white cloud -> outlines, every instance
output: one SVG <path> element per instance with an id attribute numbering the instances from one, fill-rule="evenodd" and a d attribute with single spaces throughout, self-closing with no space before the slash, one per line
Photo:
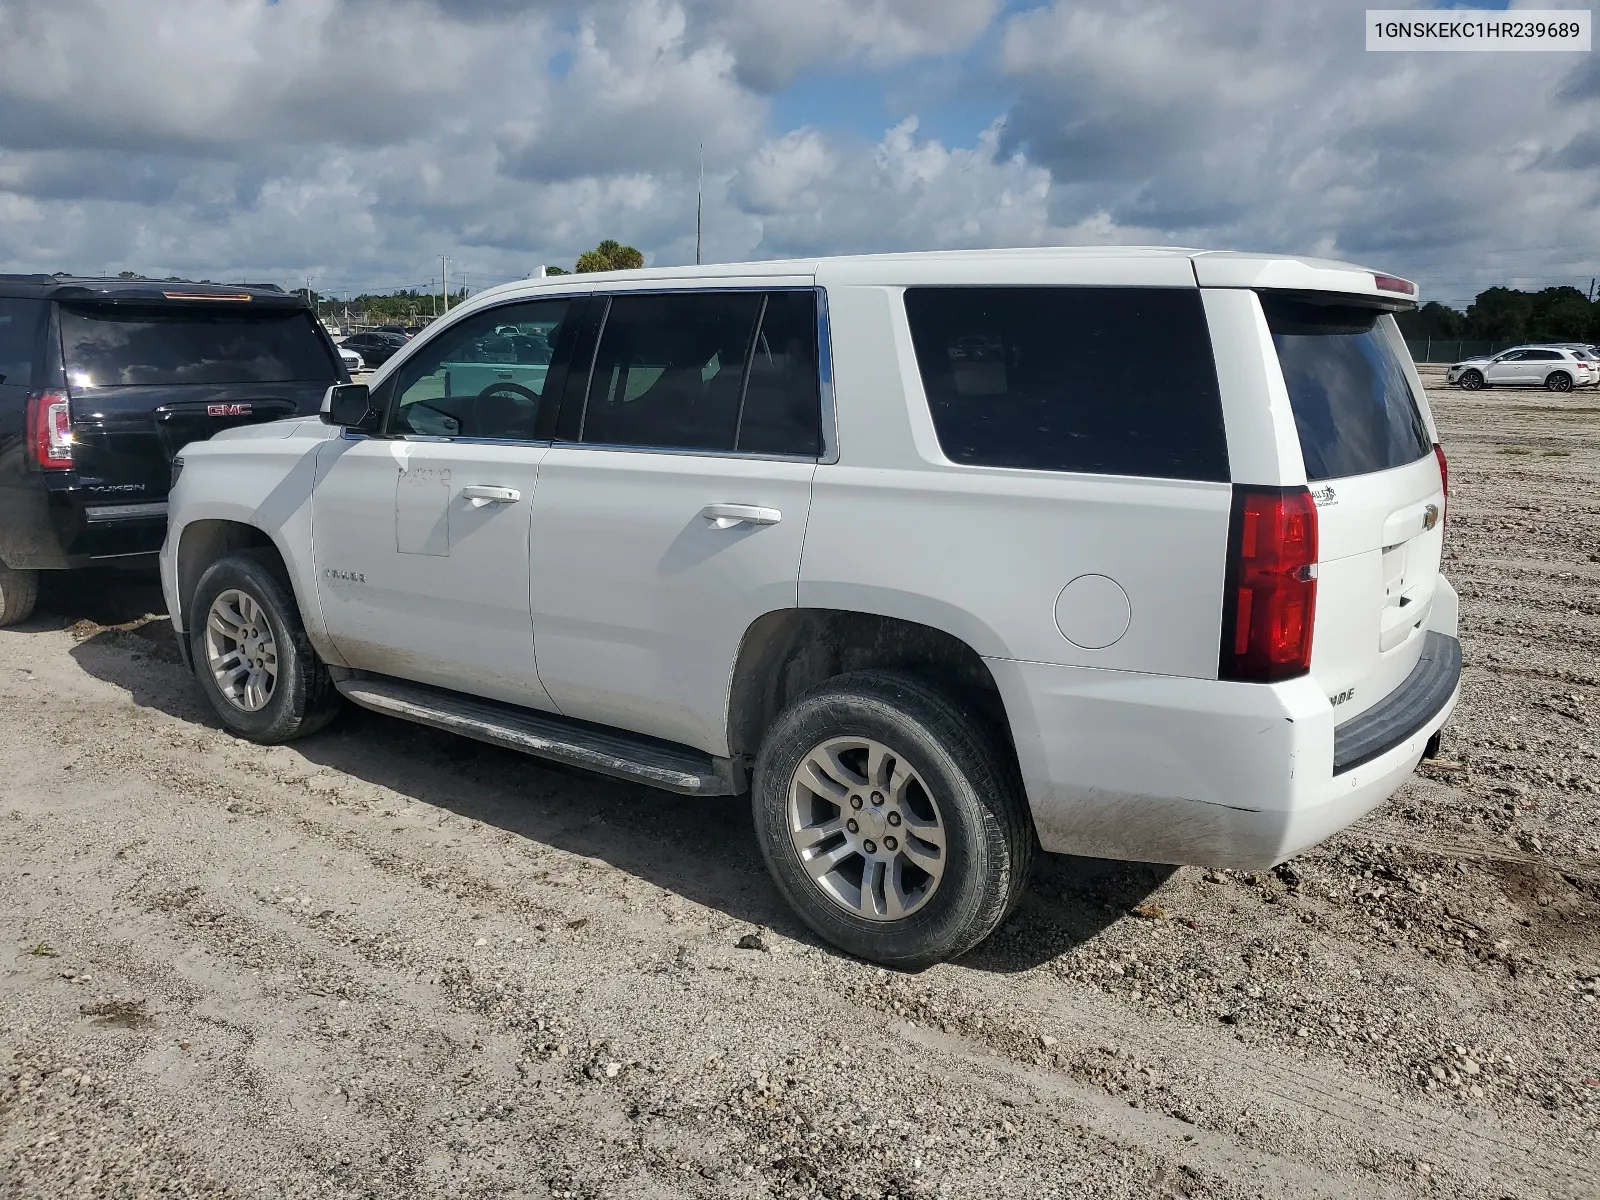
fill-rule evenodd
<path id="1" fill-rule="evenodd" d="M 1261 0 L 1116 0 L 1092 6 L 1057 0 L 1005 17 L 997 0 L 226 0 L 0 0 L 0 269 L 128 269 L 230 278 L 319 277 L 327 287 L 427 283 L 443 251 L 487 282 L 572 258 L 605 235 L 636 243 L 655 262 L 693 258 L 696 149 L 706 145 L 706 255 L 716 259 L 931 246 L 1150 241 L 1332 253 L 1419 277 L 1431 294 L 1462 301 L 1488 283 L 1542 284 L 1600 273 L 1600 59 L 1539 54 L 1381 55 L 1363 51 L 1359 6 L 1289 6 Z M 876 138 L 853 113 L 822 112 L 798 128 L 774 126 L 775 94 L 808 70 L 842 79 L 851 70 L 904 90 L 908 70 L 973 82 L 966 95 L 1012 95 L 1015 103 L 965 115 L 975 132 L 951 137 L 948 118 L 897 121 Z"/>
<path id="2" fill-rule="evenodd" d="M 1360 7 L 1146 0 L 1094 9 L 1060 2 L 1007 21 L 1000 64 L 1020 91 L 1008 123 L 1007 143 L 1051 171 L 1056 215 L 1100 207 L 1119 222 L 1151 226 L 1163 240 L 1290 251 L 1316 248 L 1420 277 L 1437 294 L 1460 301 L 1488 282 L 1556 283 L 1593 273 L 1600 223 L 1594 205 L 1600 174 L 1582 166 L 1581 142 L 1558 163 L 1559 154 L 1600 119 L 1595 90 L 1570 75 L 1585 66 L 1572 56 L 1536 54 L 1375 54 L 1364 51 Z"/>
<path id="3" fill-rule="evenodd" d="M 880 66 L 928 55 L 953 53 L 966 47 L 991 25 L 1001 0 L 692 0 L 690 10 L 706 35 L 725 42 L 736 55 L 741 79 L 760 91 L 778 90 L 805 68 L 816 65 L 838 67 L 858 61 Z"/>
<path id="4" fill-rule="evenodd" d="M 573 43 L 571 68 L 564 77 L 531 91 L 528 115 L 505 123 L 499 141 L 508 172 L 534 180 L 570 179 L 619 172 L 689 169 L 696 163 L 699 145 L 706 144 L 714 160 L 738 153 L 758 138 L 765 118 L 765 105 L 736 82 L 734 53 L 720 43 L 694 45 L 687 39 L 688 21 L 683 8 L 656 0 L 643 2 L 586 17 Z"/>
<path id="5" fill-rule="evenodd" d="M 999 123 L 982 132 L 973 147 L 947 147 L 941 141 L 919 136 L 919 121 L 910 117 L 891 128 L 874 147 L 834 143 L 817 130 L 799 130 L 764 144 L 742 168 L 735 196 L 740 208 L 754 216 L 759 237 L 750 250 L 761 255 L 798 255 L 920 248 L 965 248 L 998 245 L 1077 244 L 1140 241 L 1145 230 L 1117 226 L 1104 212 L 1092 212 L 1067 224 L 1057 224 L 1050 215 L 1051 174 L 1019 154 L 1004 154 Z"/>

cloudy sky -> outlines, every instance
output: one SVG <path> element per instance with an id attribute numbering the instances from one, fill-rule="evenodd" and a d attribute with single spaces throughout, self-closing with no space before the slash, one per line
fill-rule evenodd
<path id="1" fill-rule="evenodd" d="M 304 280 L 327 293 L 437 286 L 442 253 L 474 289 L 573 258 L 607 235 L 639 246 L 654 264 L 693 261 L 698 146 L 705 146 L 705 258 L 727 260 L 893 249 L 1077 243 L 1155 243 L 1319 253 L 1352 259 L 1422 280 L 1425 295 L 1463 305 L 1484 285 L 1587 285 L 1600 269 L 1600 54 L 1377 54 L 1364 51 L 1364 1 L 1071 0 L 3 0 L 0 4 L 0 270 L 135 271 L 221 279 Z"/>

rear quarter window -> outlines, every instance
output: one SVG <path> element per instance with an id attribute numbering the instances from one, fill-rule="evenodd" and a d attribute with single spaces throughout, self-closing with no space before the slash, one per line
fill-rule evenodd
<path id="1" fill-rule="evenodd" d="M 1198 292 L 1187 288 L 1029 287 L 912 287 L 905 292 L 906 310 L 921 375 L 941 449 L 952 462 L 972 465 L 1225 482 L 1229 476 L 1222 410 L 1208 330 Z"/>
<path id="2" fill-rule="evenodd" d="M 1431 453 L 1431 440 L 1407 376 L 1400 338 L 1392 335 L 1381 311 L 1358 305 L 1317 303 L 1264 295 L 1260 298 L 1281 367 L 1297 429 L 1308 480 L 1319 481 L 1372 473 L 1407 465 Z"/>
<path id="3" fill-rule="evenodd" d="M 0 385 L 29 386 L 33 371 L 33 360 L 38 340 L 41 321 L 46 311 L 46 302 L 34 299 L 0 297 Z"/>
<path id="4" fill-rule="evenodd" d="M 332 354 L 309 312 L 294 309 L 222 310 L 146 306 L 63 305 L 61 313 L 62 342 L 69 380 L 76 387 L 336 381 L 339 373 Z"/>

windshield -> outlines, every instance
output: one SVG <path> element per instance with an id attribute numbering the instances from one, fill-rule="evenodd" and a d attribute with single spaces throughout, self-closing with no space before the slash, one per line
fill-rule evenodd
<path id="1" fill-rule="evenodd" d="M 121 386 L 256 383 L 336 380 L 335 366 L 309 312 L 289 309 L 247 311 L 133 306 L 61 306 L 62 341 L 68 375 L 73 388 Z"/>
<path id="2" fill-rule="evenodd" d="M 1389 469 L 1414 462 L 1431 452 L 1431 439 L 1411 389 L 1401 352 L 1404 345 L 1378 310 L 1357 305 L 1321 304 L 1263 295 L 1262 303 L 1278 355 L 1295 420 L 1309 482 L 1334 479 Z"/>

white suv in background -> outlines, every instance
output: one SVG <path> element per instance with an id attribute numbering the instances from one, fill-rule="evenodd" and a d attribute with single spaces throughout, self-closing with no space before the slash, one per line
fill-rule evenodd
<path id="1" fill-rule="evenodd" d="M 1450 365 L 1446 382 L 1470 390 L 1499 386 L 1543 387 L 1556 393 L 1600 383 L 1600 365 L 1589 358 L 1586 349 L 1567 346 L 1516 346 L 1491 357 L 1472 358 Z"/>
<path id="2" fill-rule="evenodd" d="M 960 954 L 990 933 L 1019 899 L 1034 851 L 1264 869 L 1315 843 L 1382 802 L 1407 778 L 1457 702 L 1456 594 L 1440 572 L 1446 468 L 1420 384 L 1390 313 L 1416 303 L 1412 284 L 1341 263 L 1176 249 L 1091 248 L 935 253 L 634 271 L 526 281 L 484 292 L 428 329 L 365 384 L 331 388 L 322 417 L 229 431 L 182 452 L 161 568 L 173 622 L 205 692 L 227 728 L 259 742 L 285 741 L 325 725 L 341 701 L 683 794 L 751 795 L 760 847 L 782 893 L 820 935 L 856 954 L 906 968 Z M 1152 344 L 1182 368 L 1153 375 L 1144 368 Z"/>

